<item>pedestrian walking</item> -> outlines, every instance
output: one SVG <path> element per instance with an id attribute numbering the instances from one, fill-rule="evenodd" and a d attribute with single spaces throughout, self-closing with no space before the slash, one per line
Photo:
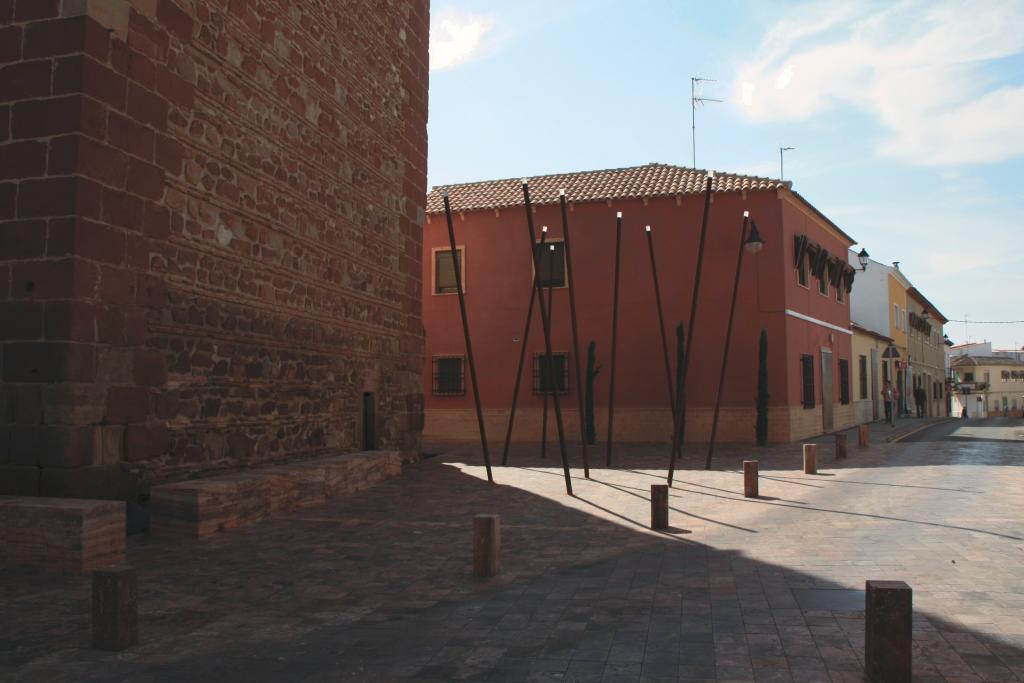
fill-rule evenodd
<path id="1" fill-rule="evenodd" d="M 895 422 L 894 405 L 894 391 L 889 381 L 885 381 L 881 393 L 884 405 L 885 415 L 885 420 L 893 426 Z"/>
<path id="2" fill-rule="evenodd" d="M 918 387 L 914 389 L 914 397 L 917 416 L 919 418 L 925 417 L 925 410 L 927 399 L 926 393 L 923 387 L 918 386 Z"/>

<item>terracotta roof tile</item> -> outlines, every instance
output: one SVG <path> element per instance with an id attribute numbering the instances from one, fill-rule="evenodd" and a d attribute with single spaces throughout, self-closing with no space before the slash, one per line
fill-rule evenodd
<path id="1" fill-rule="evenodd" d="M 707 170 L 653 163 L 642 166 L 541 176 L 528 178 L 532 203 L 536 205 L 557 203 L 559 190 L 564 189 L 569 200 L 573 202 L 599 201 L 671 196 L 703 193 Z M 447 190 L 453 211 L 485 210 L 523 205 L 521 178 L 505 179 L 439 186 L 432 188 L 427 197 L 427 213 L 443 213 L 442 191 Z M 767 178 L 716 172 L 713 188 L 717 192 L 774 190 L 780 187 L 791 188 L 791 182 Z"/>

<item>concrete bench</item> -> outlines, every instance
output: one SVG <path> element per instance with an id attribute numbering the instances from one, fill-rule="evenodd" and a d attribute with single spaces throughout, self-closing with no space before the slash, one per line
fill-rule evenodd
<path id="1" fill-rule="evenodd" d="M 118 501 L 33 497 L 0 496 L 0 564 L 29 565 L 56 572 L 80 574 L 88 573 L 97 567 L 125 562 L 126 533 L 126 511 L 124 502 Z"/>
<path id="2" fill-rule="evenodd" d="M 366 451 L 156 486 L 151 489 L 151 529 L 153 534 L 201 538 L 222 531 L 248 525 L 293 509 L 318 505 L 333 497 L 347 495 L 374 485 L 401 472 L 401 458 L 397 451 Z"/>

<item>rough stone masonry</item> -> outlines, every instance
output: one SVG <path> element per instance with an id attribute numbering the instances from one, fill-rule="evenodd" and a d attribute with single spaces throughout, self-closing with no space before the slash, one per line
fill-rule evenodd
<path id="1" fill-rule="evenodd" d="M 417 448 L 422 422 L 421 230 L 425 192 L 429 0 L 0 0 L 0 493 L 136 499 L 153 484 L 205 471 L 361 450 L 364 394 L 372 393 L 378 447 L 409 451 Z"/>

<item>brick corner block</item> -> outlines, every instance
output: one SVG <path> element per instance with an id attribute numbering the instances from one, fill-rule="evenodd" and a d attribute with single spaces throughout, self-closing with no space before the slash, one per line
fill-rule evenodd
<path id="1" fill-rule="evenodd" d="M 912 589 L 904 581 L 890 581 L 868 580 L 866 584 L 865 611 L 865 669 L 870 680 L 888 683 L 910 683 L 912 675 Z"/>
<path id="2" fill-rule="evenodd" d="M 92 635 L 93 647 L 100 650 L 117 651 L 123 650 L 138 643 L 138 599 L 137 576 L 135 567 L 127 565 L 114 565 L 95 570 L 92 575 Z"/>

